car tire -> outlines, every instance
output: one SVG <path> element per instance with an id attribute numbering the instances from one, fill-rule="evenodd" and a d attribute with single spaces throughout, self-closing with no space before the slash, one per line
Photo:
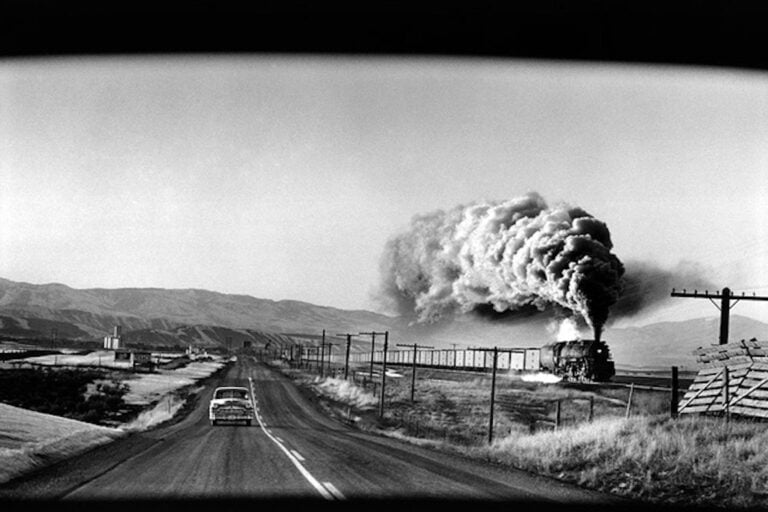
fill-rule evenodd
<path id="1" fill-rule="evenodd" d="M 246 427 L 247 426 L 251 426 L 252 422 L 252 420 L 248 419 L 249 420 L 245 420 Z"/>
<path id="2" fill-rule="evenodd" d="M 217 420 L 211 420 L 211 425 L 213 426 L 217 426 L 218 424 Z"/>

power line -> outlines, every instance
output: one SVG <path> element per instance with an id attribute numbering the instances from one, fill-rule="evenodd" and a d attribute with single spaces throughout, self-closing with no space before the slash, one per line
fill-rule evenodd
<path id="1" fill-rule="evenodd" d="M 720 323 L 720 331 L 719 344 L 728 344 L 729 318 L 730 309 L 742 300 L 768 301 L 768 297 L 755 296 L 754 292 L 752 296 L 747 296 L 742 292 L 741 296 L 732 294 L 730 288 L 724 287 L 721 293 L 717 291 L 711 295 L 707 289 L 703 294 L 695 290 L 692 294 L 683 288 L 683 292 L 676 292 L 673 287 L 671 297 L 702 298 L 710 300 L 721 312 Z M 712 299 L 720 299 L 720 305 L 719 305 Z M 732 298 L 737 299 L 731 305 Z"/>

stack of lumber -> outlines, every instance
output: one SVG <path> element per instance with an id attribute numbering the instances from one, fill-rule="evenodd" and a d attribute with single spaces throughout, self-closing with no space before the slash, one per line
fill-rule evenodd
<path id="1" fill-rule="evenodd" d="M 764 362 L 768 363 L 768 341 L 760 341 L 752 340 L 748 341 L 743 340 L 723 345 L 715 345 L 704 348 L 700 348 L 694 351 L 698 363 L 700 368 L 705 368 L 722 367 L 728 365 L 752 362 Z"/>
<path id="2" fill-rule="evenodd" d="M 694 352 L 700 365 L 699 372 L 680 403 L 678 409 L 681 414 L 711 413 L 740 415 L 753 417 L 768 418 L 768 341 L 743 341 L 739 342 L 698 349 Z M 728 389 L 725 393 L 726 378 Z"/>

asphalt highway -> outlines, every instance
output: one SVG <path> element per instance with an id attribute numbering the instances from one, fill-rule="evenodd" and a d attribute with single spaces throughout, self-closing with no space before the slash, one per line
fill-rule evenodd
<path id="1" fill-rule="evenodd" d="M 378 498 L 388 499 L 527 500 L 557 504 L 583 504 L 604 505 L 617 502 L 616 498 L 570 486 L 554 480 L 424 448 L 398 440 L 360 431 L 330 418 L 279 372 L 248 358 L 241 358 L 219 379 L 209 384 L 195 407 L 184 419 L 172 425 L 133 435 L 69 460 L 31 476 L 0 486 L 0 498 L 102 499 L 223 498 L 313 498 L 330 501 Z M 259 419 L 251 427 L 242 425 L 210 426 L 207 415 L 208 401 L 216 385 L 234 385 L 252 387 Z"/>

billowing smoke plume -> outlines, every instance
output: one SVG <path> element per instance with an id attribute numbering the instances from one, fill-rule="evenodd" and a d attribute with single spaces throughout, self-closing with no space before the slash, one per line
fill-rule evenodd
<path id="1" fill-rule="evenodd" d="M 612 316 L 617 317 L 628 317 L 645 310 L 652 310 L 654 306 L 660 305 L 663 300 L 669 298 L 672 287 L 704 290 L 705 289 L 716 290 L 717 286 L 705 276 L 714 272 L 694 262 L 683 261 L 668 270 L 652 263 L 636 261 L 628 261 L 626 265 L 627 271 L 622 279 L 623 285 L 623 292 L 616 304 L 611 308 Z"/>
<path id="2" fill-rule="evenodd" d="M 554 307 L 582 317 L 594 330 L 597 338 L 608 317 L 609 308 L 616 302 L 621 292 L 622 262 L 611 252 L 612 244 L 607 226 L 580 208 L 563 205 L 550 208 L 539 194 L 532 192 L 525 196 L 501 202 L 471 204 L 415 217 L 408 231 L 389 240 L 382 261 L 383 290 L 403 314 L 415 316 L 416 322 L 432 322 L 449 315 L 491 308 L 498 313 L 536 308 L 542 310 Z"/>

